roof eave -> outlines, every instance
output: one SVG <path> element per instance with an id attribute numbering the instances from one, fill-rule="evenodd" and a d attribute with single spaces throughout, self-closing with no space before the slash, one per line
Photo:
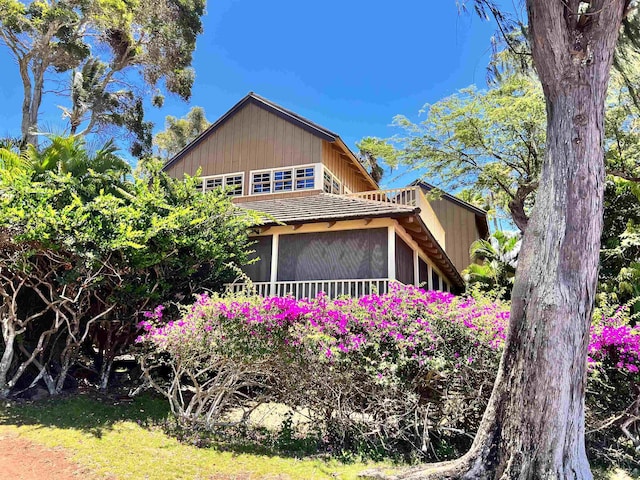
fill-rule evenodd
<path id="1" fill-rule="evenodd" d="M 364 220 L 378 218 L 390 218 L 394 219 L 412 216 L 416 214 L 413 210 L 404 212 L 365 214 L 358 214 L 341 216 L 317 218 L 308 218 L 296 220 L 276 221 L 268 221 L 255 226 L 255 227 L 266 226 L 270 227 L 277 226 L 288 226 L 308 224 L 356 220 Z M 251 211 L 257 212 L 255 209 Z"/>
<path id="2" fill-rule="evenodd" d="M 375 191 L 380 188 L 378 184 L 371 175 L 364 167 L 353 152 L 349 148 L 343 140 L 337 135 L 336 142 L 344 151 L 349 158 L 356 166 L 360 172 L 371 185 Z"/>

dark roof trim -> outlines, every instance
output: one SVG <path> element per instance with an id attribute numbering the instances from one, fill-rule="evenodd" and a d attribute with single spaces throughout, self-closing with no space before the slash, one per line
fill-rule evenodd
<path id="1" fill-rule="evenodd" d="M 257 227 L 266 226 L 264 227 L 298 225 L 339 221 L 361 220 L 379 218 L 401 218 L 419 214 L 419 209 L 403 212 L 395 212 L 393 213 L 385 212 L 370 214 L 366 214 L 360 213 L 349 215 L 323 217 L 311 218 L 306 218 L 298 220 L 274 221 L 267 221 L 255 226 Z M 262 213 L 256 210 L 246 209 L 258 213 Z"/>
<path id="2" fill-rule="evenodd" d="M 279 105 L 274 103 L 269 100 L 254 93 L 250 92 L 245 98 L 249 97 L 250 101 L 258 106 L 263 108 L 268 111 L 275 114 L 281 118 L 288 120 L 307 131 L 329 142 L 333 142 L 340 136 L 306 118 L 299 115 Z"/>
<path id="3" fill-rule="evenodd" d="M 251 103 L 272 113 L 294 124 L 308 132 L 330 142 L 335 142 L 338 137 L 338 135 L 314 123 L 309 120 L 286 109 L 252 92 L 250 92 L 196 138 L 186 146 L 164 165 L 163 170 L 166 170 L 178 162 L 182 157 L 215 131 L 237 112 L 247 104 Z"/>

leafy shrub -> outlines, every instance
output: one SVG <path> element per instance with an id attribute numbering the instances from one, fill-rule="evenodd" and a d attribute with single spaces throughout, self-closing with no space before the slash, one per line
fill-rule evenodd
<path id="1" fill-rule="evenodd" d="M 311 412 L 314 423 L 321 425 L 326 448 L 364 451 L 368 453 L 395 451 L 409 456 L 420 450 L 436 452 L 438 438 L 448 439 L 461 448 L 468 446 L 470 438 L 459 432 L 471 432 L 482 414 L 493 379 L 485 373 L 496 370 L 509 312 L 500 304 L 458 298 L 444 292 L 425 292 L 417 288 L 394 285 L 389 295 L 369 295 L 358 300 L 346 299 L 331 301 L 322 295 L 310 300 L 277 297 L 244 299 L 201 296 L 179 321 L 167 322 L 143 322 L 145 332 L 140 339 L 151 346 L 153 355 L 145 357 L 144 364 L 148 377 L 157 389 L 167 396 L 176 415 L 184 421 L 215 427 L 226 424 L 224 414 L 233 408 L 249 408 L 257 401 L 274 401 Z M 168 378 L 153 374 L 163 365 L 156 358 L 171 359 Z M 236 373 L 232 382 L 225 373 L 227 365 Z"/>
<path id="2" fill-rule="evenodd" d="M 83 168 L 78 168 L 85 147 L 79 140 L 68 139 L 74 153 L 69 160 L 74 168 L 64 168 L 57 155 L 58 147 L 43 153 L 53 170 L 39 173 L 30 168 L 14 171 L 10 177 L 0 172 L 0 298 L 0 398 L 15 395 L 41 382 L 53 395 L 65 389 L 81 353 L 92 358 L 93 364 L 87 364 L 106 389 L 115 356 L 129 351 L 137 334 L 137 324 L 150 305 L 191 297 L 195 283 L 201 288 L 217 288 L 236 274 L 229 264 L 241 265 L 246 262 L 249 249 L 246 231 L 255 219 L 239 211 L 223 191 L 197 192 L 197 179 L 171 179 L 156 164 L 148 161 L 147 168 L 129 178 L 122 178 L 122 172 L 100 173 L 95 171 L 97 161 L 87 161 Z"/>
<path id="3" fill-rule="evenodd" d="M 640 324 L 632 327 L 629 304 L 605 312 L 597 311 L 591 330 L 588 361 L 590 366 L 587 396 L 587 443 L 593 460 L 606 464 L 613 463 L 638 466 L 638 456 L 640 446 Z M 630 304 L 638 300 L 633 299 Z"/>
<path id="4" fill-rule="evenodd" d="M 290 297 L 246 298 L 200 296 L 179 321 L 165 322 L 152 313 L 139 340 L 149 348 L 144 360 L 146 374 L 155 387 L 169 398 L 173 409 L 185 424 L 204 425 L 212 429 L 226 425 L 227 412 L 240 407 L 248 412 L 262 401 L 281 403 L 310 415 L 312 424 L 319 429 L 320 446 L 332 453 L 354 452 L 374 458 L 393 456 L 408 459 L 423 457 L 438 459 L 460 455 L 469 447 L 490 395 L 508 325 L 508 304 L 480 298 L 467 298 L 395 284 L 389 294 L 330 301 L 322 294 L 315 298 L 299 300 Z M 605 400 L 624 384 L 628 388 L 616 397 L 615 411 L 625 412 L 636 397 L 640 356 L 638 329 L 630 327 L 622 309 L 617 317 L 608 317 L 593 327 L 590 351 L 590 386 L 602 382 L 608 389 L 591 388 L 588 397 L 590 423 L 594 425 L 615 410 L 603 410 Z M 610 430 L 605 436 L 607 447 L 626 448 Z M 164 379 L 158 372 L 162 357 L 170 367 Z M 218 379 L 228 379 L 227 366 L 235 371 L 234 381 L 225 383 Z M 281 433 L 291 443 L 290 423 Z M 620 432 L 620 421 L 606 426 Z"/>

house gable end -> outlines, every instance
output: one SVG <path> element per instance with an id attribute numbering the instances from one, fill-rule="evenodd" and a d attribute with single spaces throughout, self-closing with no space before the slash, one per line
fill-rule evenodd
<path id="1" fill-rule="evenodd" d="M 349 164 L 349 168 L 357 172 L 366 190 L 379 188 L 368 173 L 338 135 L 299 115 L 253 93 L 249 93 L 195 139 L 164 165 L 163 170 L 173 172 L 180 176 L 184 173 L 194 175 L 199 165 L 203 167 L 203 175 L 210 175 L 226 173 L 233 171 L 246 171 L 255 168 L 274 168 L 282 166 L 294 166 L 293 162 L 280 158 L 286 155 L 289 141 L 294 137 L 300 142 L 300 147 L 292 146 L 294 153 L 300 160 L 300 164 L 324 162 L 324 154 L 309 151 L 319 145 L 322 151 L 321 143 L 325 142 L 344 152 L 342 161 Z M 250 127 L 243 126 L 241 133 L 234 133 L 246 138 L 234 139 L 234 143 L 245 142 L 250 143 L 256 141 L 257 131 L 260 127 L 266 130 L 272 129 L 273 137 L 265 139 L 281 145 L 268 146 L 264 150 L 267 154 L 265 159 L 249 161 L 247 166 L 247 159 L 235 151 L 233 162 L 227 158 L 225 163 L 213 158 L 211 153 L 198 153 L 205 143 L 214 143 L 212 139 L 246 111 L 251 105 L 278 118 L 281 123 L 271 118 L 266 126 L 254 120 Z M 239 163 L 238 168 L 227 166 L 231 163 Z M 301 135 L 294 133 L 297 129 L 306 132 Z M 305 134 L 317 140 L 302 138 Z"/>

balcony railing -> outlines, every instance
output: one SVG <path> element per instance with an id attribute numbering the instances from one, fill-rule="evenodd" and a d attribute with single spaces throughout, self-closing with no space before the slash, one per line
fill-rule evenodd
<path id="1" fill-rule="evenodd" d="M 390 282 L 398 282 L 387 278 L 380 278 L 376 279 L 351 279 L 329 280 L 288 281 L 272 282 L 233 283 L 225 285 L 226 291 L 230 293 L 265 296 L 282 296 L 291 295 L 299 299 L 304 298 L 313 298 L 323 291 L 331 300 L 341 296 L 347 296 L 356 298 L 373 293 L 384 294 L 388 292 Z"/>
<path id="2" fill-rule="evenodd" d="M 421 191 L 418 187 L 407 187 L 402 188 L 351 193 L 345 195 L 349 197 L 358 198 L 366 200 L 412 206 L 418 206 L 418 198 Z"/>
<path id="3" fill-rule="evenodd" d="M 347 197 L 364 199 L 365 200 L 411 206 L 420 208 L 420 216 L 423 221 L 442 248 L 446 250 L 445 237 L 445 231 L 420 187 L 415 186 L 402 188 L 361 192 L 346 194 Z"/>

